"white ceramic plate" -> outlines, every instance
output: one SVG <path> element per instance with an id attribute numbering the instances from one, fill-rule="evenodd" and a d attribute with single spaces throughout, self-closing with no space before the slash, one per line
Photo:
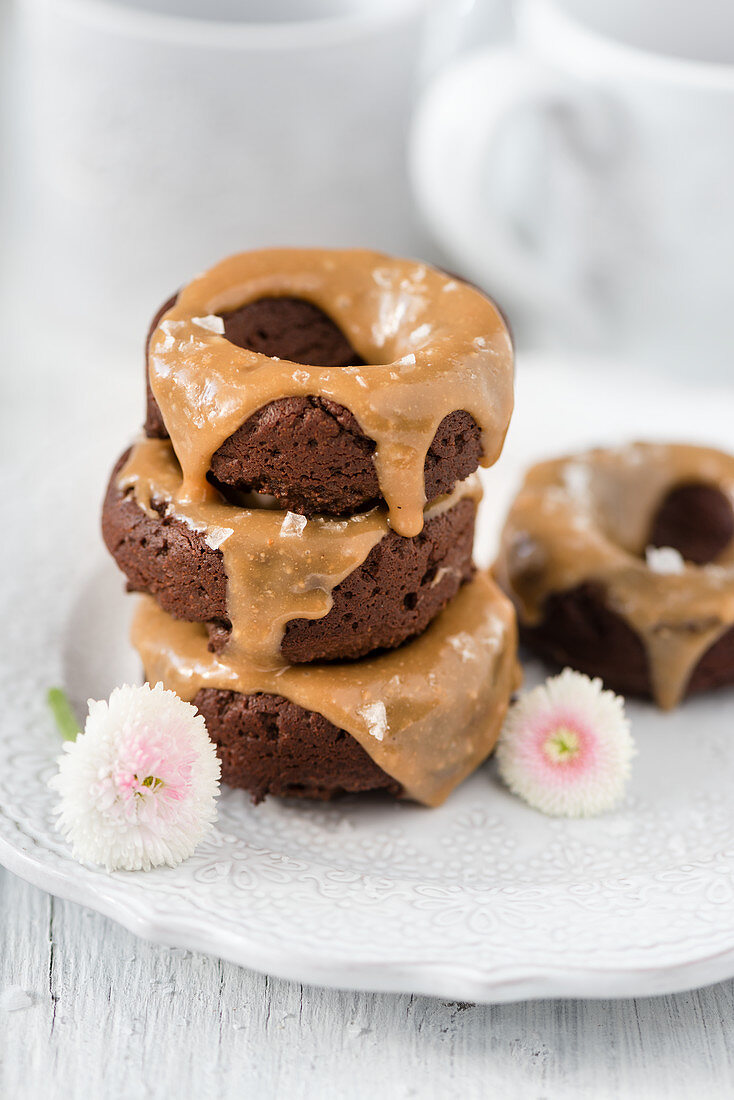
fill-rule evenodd
<path id="1" fill-rule="evenodd" d="M 544 818 L 507 794 L 487 764 L 437 811 L 379 800 L 347 800 L 331 806 L 269 802 L 254 808 L 240 791 L 223 793 L 217 831 L 183 867 L 147 873 L 108 873 L 75 863 L 52 829 L 47 781 L 60 746 L 42 702 L 48 684 L 63 682 L 78 705 L 140 672 L 125 639 L 130 602 L 96 535 L 98 498 L 106 472 L 94 447 L 84 455 L 59 452 L 52 477 L 47 460 L 23 471 L 23 508 L 14 515 L 14 559 L 5 577 L 3 626 L 10 645 L 2 673 L 0 744 L 0 859 L 8 868 L 50 891 L 102 911 L 144 937 L 208 952 L 292 979 L 347 987 L 420 992 L 458 999 L 496 1001 L 526 997 L 636 995 L 675 990 L 734 976 L 734 692 L 723 691 L 666 716 L 643 704 L 629 707 L 639 748 L 630 794 L 620 811 L 591 821 L 569 822 Z M 488 498 L 480 542 L 480 557 L 488 557 L 498 521 L 523 466 L 531 459 L 573 447 L 636 437 L 687 438 L 732 445 L 734 391 L 665 390 L 662 386 L 591 367 L 580 373 L 544 363 L 521 368 L 516 419 L 500 466 L 487 477 Z M 123 444 L 130 424 L 115 427 L 112 409 L 106 430 Z M 10 514 L 14 487 L 5 486 Z"/>

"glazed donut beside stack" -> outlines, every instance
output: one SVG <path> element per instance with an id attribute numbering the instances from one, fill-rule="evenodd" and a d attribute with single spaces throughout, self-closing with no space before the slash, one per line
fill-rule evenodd
<path id="1" fill-rule="evenodd" d="M 511 604 L 486 575 L 474 575 L 470 554 L 479 493 L 476 466 L 497 460 L 512 410 L 512 352 L 506 327 L 493 304 L 476 290 L 431 268 L 365 251 L 271 250 L 232 256 L 188 285 L 158 313 L 148 337 L 146 436 L 121 457 L 112 475 L 103 510 L 103 536 L 133 590 L 143 593 L 133 637 L 150 681 L 161 681 L 200 709 L 223 761 L 223 779 L 261 798 L 268 794 L 326 798 L 348 791 L 381 789 L 435 806 L 492 751 L 517 676 L 515 622 Z"/>
<path id="2" fill-rule="evenodd" d="M 516 603 L 522 639 L 540 655 L 603 679 L 606 685 L 625 694 L 649 696 L 667 710 L 687 695 L 734 682 L 734 457 L 715 450 L 696 446 L 639 443 L 616 449 L 600 449 L 539 464 L 530 470 L 506 520 L 495 574 L 500 584 Z"/>

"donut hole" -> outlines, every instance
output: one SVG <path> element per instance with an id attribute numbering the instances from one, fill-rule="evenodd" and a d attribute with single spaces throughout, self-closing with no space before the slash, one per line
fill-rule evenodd
<path id="1" fill-rule="evenodd" d="M 673 547 L 687 561 L 700 566 L 715 561 L 729 545 L 734 537 L 734 511 L 728 498 L 718 487 L 702 482 L 691 482 L 676 486 L 665 496 L 653 520 L 647 544 L 656 547 Z"/>
<path id="2" fill-rule="evenodd" d="M 306 300 L 292 297 L 265 297 L 220 315 L 223 321 L 225 338 L 236 346 L 268 356 L 306 365 L 337 367 L 364 365 L 364 361 L 354 349 L 342 331 L 321 308 Z"/>

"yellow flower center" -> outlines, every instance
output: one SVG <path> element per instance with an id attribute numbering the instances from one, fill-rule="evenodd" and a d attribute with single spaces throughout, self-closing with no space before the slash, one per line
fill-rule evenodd
<path id="1" fill-rule="evenodd" d="M 152 789 L 154 791 L 163 786 L 164 784 L 163 780 L 157 777 L 149 775 L 140 781 L 142 786 Z"/>
<path id="2" fill-rule="evenodd" d="M 544 742 L 543 749 L 550 762 L 562 764 L 570 762 L 577 756 L 580 750 L 580 739 L 578 733 L 570 727 L 561 726 L 554 730 Z"/>

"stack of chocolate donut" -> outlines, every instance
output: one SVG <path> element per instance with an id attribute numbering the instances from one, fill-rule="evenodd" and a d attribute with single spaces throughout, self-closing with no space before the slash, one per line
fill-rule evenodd
<path id="1" fill-rule="evenodd" d="M 223 780 L 261 799 L 268 794 L 325 799 L 347 792 L 381 790 L 435 806 L 491 752 L 517 679 L 516 630 L 513 606 L 488 575 L 475 571 L 471 554 L 479 487 L 477 465 L 491 465 L 499 457 L 512 410 L 512 348 L 507 329 L 495 306 L 475 288 L 425 265 L 365 251 L 278 249 L 232 256 L 189 284 L 159 311 L 149 333 L 146 368 L 147 406 L 145 434 L 122 456 L 112 474 L 102 513 L 106 544 L 140 599 L 132 634 L 148 679 L 173 689 L 201 711 L 222 760 Z"/>

